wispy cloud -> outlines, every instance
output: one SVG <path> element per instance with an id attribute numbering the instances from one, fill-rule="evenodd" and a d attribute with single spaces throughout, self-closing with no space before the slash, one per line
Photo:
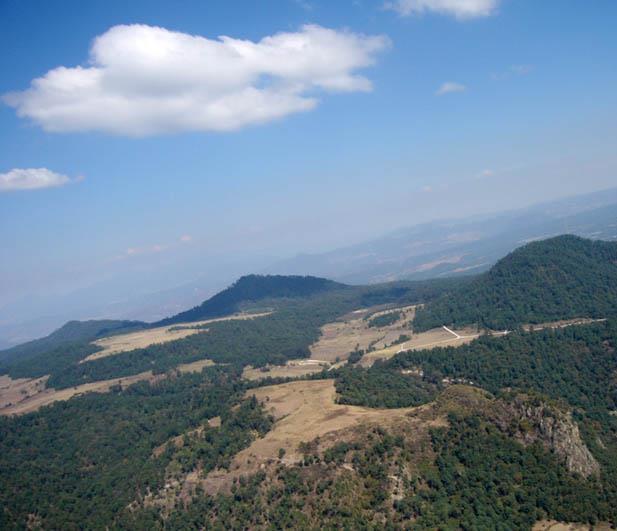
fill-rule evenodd
<path id="1" fill-rule="evenodd" d="M 46 168 L 30 168 L 24 169 L 16 168 L 4 173 L 0 174 L 0 192 L 41 190 L 40 189 L 59 187 L 82 180 L 82 177 L 72 179 L 65 175 L 54 172 Z"/>
<path id="2" fill-rule="evenodd" d="M 180 241 L 183 243 L 188 243 L 192 242 L 192 236 L 187 234 L 180 236 Z"/>
<path id="3" fill-rule="evenodd" d="M 444 82 L 438 89 L 435 93 L 438 96 L 442 96 L 447 94 L 463 92 L 466 91 L 466 86 L 462 84 L 455 82 Z"/>
<path id="4" fill-rule="evenodd" d="M 532 65 L 524 64 L 520 64 L 518 65 L 513 65 L 504 71 L 495 73 L 491 76 L 493 80 L 500 80 L 507 79 L 514 76 L 525 76 L 529 74 L 533 71 L 534 67 Z"/>
<path id="5" fill-rule="evenodd" d="M 476 176 L 477 179 L 481 179 L 493 177 L 495 175 L 495 171 L 487 168 L 478 173 Z"/>
<path id="6" fill-rule="evenodd" d="M 305 0 L 293 0 L 294 3 L 298 6 L 305 11 L 309 12 L 313 10 L 315 6 L 311 3 Z"/>
<path id="7" fill-rule="evenodd" d="M 444 15 L 452 16 L 460 20 L 486 17 L 494 14 L 499 6 L 500 0 L 390 0 L 385 3 L 386 9 L 390 9 L 395 11 L 402 16 L 407 16 L 432 12 Z"/>
<path id="8" fill-rule="evenodd" d="M 371 81 L 357 72 L 374 64 L 378 54 L 390 46 L 390 40 L 384 35 L 366 35 L 305 24 L 297 32 L 283 32 L 267 36 L 256 42 L 224 36 L 212 39 L 145 25 L 119 25 L 111 28 L 93 41 L 87 66 L 59 67 L 32 81 L 28 90 L 4 94 L 3 101 L 16 109 L 19 116 L 32 120 L 49 132 L 100 131 L 120 135 L 139 136 L 188 131 L 228 131 L 272 121 L 294 113 L 309 111 L 319 104 L 319 94 L 371 91 Z"/>

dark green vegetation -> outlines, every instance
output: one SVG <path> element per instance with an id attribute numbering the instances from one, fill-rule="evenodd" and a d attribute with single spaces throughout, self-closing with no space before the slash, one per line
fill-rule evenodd
<path id="1" fill-rule="evenodd" d="M 595 523 L 599 521 L 617 521 L 617 483 L 614 478 L 606 478 L 605 484 L 594 479 L 585 480 L 568 472 L 553 455 L 537 444 L 526 447 L 513 440 L 479 415 L 458 416 L 451 413 L 449 417 L 449 428 L 432 430 L 432 446 L 436 456 L 433 467 L 421 478 L 426 487 L 417 489 L 395 504 L 396 512 L 407 518 L 416 518 L 414 529 L 530 529 L 535 522 L 542 519 L 552 519 L 565 522 Z"/>
<path id="2" fill-rule="evenodd" d="M 425 379 L 384 369 L 381 364 L 371 369 L 354 368 L 354 369 L 345 368 L 337 373 L 336 389 L 339 396 L 338 403 L 371 407 L 388 408 L 394 408 L 416 406 L 431 401 L 436 395 L 439 388 L 436 384 Z"/>
<path id="3" fill-rule="evenodd" d="M 243 389 L 236 374 L 231 369 L 209 368 L 201 374 L 165 379 L 155 385 L 140 383 L 125 390 L 102 395 L 92 394 L 45 408 L 39 412 L 16 418 L 0 418 L 0 477 L 3 485 L 0 491 L 0 529 L 25 528 L 26 522 L 33 519 L 47 529 L 103 528 L 115 522 L 131 502 L 162 486 L 166 466 L 174 457 L 174 451 L 167 451 L 157 459 L 152 457 L 153 449 L 187 430 L 203 424 L 209 418 L 220 414 L 225 421 L 202 444 L 193 457 L 207 470 L 226 463 L 231 455 L 248 445 L 254 436 L 267 430 L 270 423 L 255 402 L 245 402 L 237 409 L 230 409 L 238 400 Z"/>
<path id="4" fill-rule="evenodd" d="M 489 271 L 477 277 L 470 283 L 446 294 L 417 312 L 414 322 L 415 330 L 426 330 L 443 325 L 459 326 L 473 324 L 496 330 L 512 329 L 521 324 L 536 323 L 579 317 L 603 318 L 617 315 L 617 243 L 588 240 L 573 236 L 561 236 L 552 239 L 530 243 L 503 258 Z"/>
<path id="5" fill-rule="evenodd" d="M 424 371 L 425 378 L 437 379 L 446 378 L 469 381 L 495 394 L 505 388 L 536 391 L 558 400 L 563 400 L 594 418 L 601 416 L 611 425 L 617 435 L 617 418 L 609 416 L 608 412 L 617 409 L 617 321 L 611 320 L 603 323 L 526 333 L 522 332 L 513 333 L 503 337 L 482 337 L 469 344 L 456 348 L 452 347 L 440 348 L 429 351 L 409 351 L 398 355 L 380 367 L 398 373 L 401 369 L 420 368 Z"/>
<path id="6" fill-rule="evenodd" d="M 390 312 L 369 319 L 368 326 L 371 327 L 377 327 L 379 328 L 388 326 L 393 324 L 399 320 L 401 316 L 401 312 Z"/>
<path id="7" fill-rule="evenodd" d="M 182 322 L 189 322 L 228 315 L 240 311 L 245 304 L 276 298 L 301 298 L 316 294 L 339 289 L 343 289 L 347 286 L 326 279 L 308 276 L 253 275 L 243 276 L 231 286 L 212 297 L 200 305 L 159 322 L 155 325 L 167 325 Z"/>

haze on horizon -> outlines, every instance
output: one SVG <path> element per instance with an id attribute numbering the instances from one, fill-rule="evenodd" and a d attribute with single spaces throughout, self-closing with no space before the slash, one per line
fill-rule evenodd
<path id="1" fill-rule="evenodd" d="M 262 3 L 210 1 L 162 2 L 66 1 L 61 4 L 10 0 L 0 4 L 0 43 L 6 52 L 0 56 L 0 247 L 0 312 L 27 307 L 34 319 L 47 316 L 54 297 L 81 291 L 110 306 L 128 297 L 159 292 L 201 279 L 206 290 L 300 253 L 327 251 L 428 221 L 493 213 L 617 186 L 617 35 L 614 30 L 617 8 L 614 2 L 503 0 L 391 0 L 329 1 L 272 0 Z"/>

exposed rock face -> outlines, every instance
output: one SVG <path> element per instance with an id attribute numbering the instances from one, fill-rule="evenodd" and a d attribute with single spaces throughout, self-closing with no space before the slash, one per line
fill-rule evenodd
<path id="1" fill-rule="evenodd" d="M 498 421 L 501 428 L 508 431 L 518 440 L 524 444 L 531 444 L 539 442 L 563 459 L 568 469 L 585 477 L 597 475 L 600 469 L 599 465 L 581 438 L 579 428 L 569 412 L 562 411 L 537 400 L 530 400 L 523 397 L 517 397 L 511 402 L 503 403 L 503 413 Z"/>

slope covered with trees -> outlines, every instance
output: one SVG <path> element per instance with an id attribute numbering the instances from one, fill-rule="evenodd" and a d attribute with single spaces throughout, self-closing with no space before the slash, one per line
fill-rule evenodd
<path id="1" fill-rule="evenodd" d="M 4 350 L 0 352 L 0 362 L 9 362 L 16 359 L 23 360 L 62 346 L 87 341 L 92 341 L 100 337 L 144 327 L 146 323 L 137 321 L 117 320 L 90 320 L 88 321 L 70 321 L 47 336 Z"/>
<path id="2" fill-rule="evenodd" d="M 536 323 L 579 317 L 603 318 L 617 315 L 617 242 L 593 241 L 574 236 L 566 235 L 527 244 L 500 260 L 490 271 L 477 277 L 470 283 L 446 294 L 418 311 L 414 321 L 414 329 L 424 330 L 443 325 L 461 326 L 473 324 L 492 329 L 511 329 L 521 324 Z"/>
<path id="3" fill-rule="evenodd" d="M 254 275 L 248 275 L 242 277 L 231 286 L 215 295 L 198 306 L 161 321 L 155 325 L 166 325 L 181 322 L 188 322 L 227 315 L 239 311 L 242 303 L 255 302 L 266 299 L 283 298 L 300 298 L 337 289 L 345 289 L 345 285 L 326 279 L 308 276 Z"/>

